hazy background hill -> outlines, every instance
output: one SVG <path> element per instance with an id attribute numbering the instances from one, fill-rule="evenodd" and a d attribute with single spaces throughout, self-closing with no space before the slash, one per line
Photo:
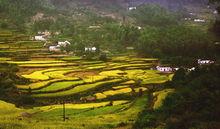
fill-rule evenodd
<path id="1" fill-rule="evenodd" d="M 193 8 L 195 7 L 204 8 L 208 5 L 208 0 L 0 0 L 0 24 L 1 28 L 10 28 L 22 31 L 26 31 L 26 28 L 31 29 L 35 31 L 37 30 L 32 25 L 37 22 L 42 21 L 49 24 L 47 26 L 58 19 L 65 20 L 65 24 L 63 21 L 63 25 L 69 24 L 73 21 L 80 23 L 87 24 L 86 22 L 90 21 L 89 25 L 95 24 L 99 24 L 103 22 L 109 21 L 122 22 L 125 20 L 130 24 L 136 22 L 137 18 L 130 15 L 132 11 L 127 10 L 130 7 L 136 7 L 141 10 L 142 5 L 149 4 L 156 4 L 165 8 L 173 11 L 180 12 L 189 13 L 188 7 Z M 140 13 L 140 11 L 138 12 L 140 17 L 145 17 L 146 11 L 150 11 L 145 9 L 145 12 Z M 156 10 L 160 13 L 162 10 L 156 8 L 152 10 Z M 48 29 L 47 27 L 43 27 L 44 29 Z"/>

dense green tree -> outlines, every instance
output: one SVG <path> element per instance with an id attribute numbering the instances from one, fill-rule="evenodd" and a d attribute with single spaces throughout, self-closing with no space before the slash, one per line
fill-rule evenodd
<path id="1" fill-rule="evenodd" d="M 157 5 L 150 4 L 139 6 L 137 10 L 133 11 L 131 11 L 130 15 L 136 19 L 137 23 L 139 23 L 141 25 L 160 26 L 165 26 L 170 25 L 177 24 L 178 15 L 175 13 L 173 13 L 164 8 Z"/>
<path id="2" fill-rule="evenodd" d="M 189 27 L 177 25 L 178 26 L 174 25 L 175 26 L 163 27 L 146 27 L 141 33 L 141 35 L 137 44 L 136 45 L 137 50 L 140 55 L 151 55 L 156 56 L 160 58 L 173 57 L 183 57 L 188 58 L 186 57 L 195 58 L 215 58 L 214 44 L 213 42 L 214 38 L 208 33 L 196 27 Z"/>
<path id="3" fill-rule="evenodd" d="M 14 98 L 13 94 L 17 94 L 17 92 L 15 84 L 24 84 L 28 82 L 27 80 L 16 75 L 16 73 L 18 70 L 17 66 L 15 65 L 4 63 L 0 63 L 0 98 L 2 99 L 11 100 L 9 99 L 13 100 L 17 98 L 16 97 Z"/>
<path id="4" fill-rule="evenodd" d="M 173 88 L 175 88 L 175 92 L 168 95 L 164 101 L 162 107 L 156 110 L 146 109 L 141 113 L 140 112 L 139 117 L 134 125 L 134 129 L 156 128 L 175 129 L 190 129 L 188 128 L 203 129 L 209 128 L 214 129 L 218 129 L 220 121 L 219 117 L 220 113 L 220 104 L 219 99 L 220 95 L 220 91 L 219 82 L 220 84 L 219 75 L 220 68 L 218 65 L 206 66 L 198 68 L 196 70 L 189 73 L 185 75 L 186 80 L 181 80 L 180 71 L 178 73 L 176 72 L 174 76 L 180 76 L 177 78 L 185 83 L 182 86 L 182 82 L 175 82 Z M 172 86 L 172 83 L 168 84 Z"/>

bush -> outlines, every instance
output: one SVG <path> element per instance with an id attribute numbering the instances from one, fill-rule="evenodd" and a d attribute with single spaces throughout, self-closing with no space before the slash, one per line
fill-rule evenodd
<path id="1" fill-rule="evenodd" d="M 22 95 L 19 100 L 19 105 L 33 105 L 35 102 L 34 98 L 33 98 L 29 95 Z"/>
<path id="2" fill-rule="evenodd" d="M 99 60 L 103 61 L 107 61 L 107 55 L 106 54 L 102 54 L 99 56 Z"/>
<path id="3" fill-rule="evenodd" d="M 30 55 L 26 54 L 18 54 L 12 58 L 12 60 L 17 61 L 26 61 L 30 60 Z"/>

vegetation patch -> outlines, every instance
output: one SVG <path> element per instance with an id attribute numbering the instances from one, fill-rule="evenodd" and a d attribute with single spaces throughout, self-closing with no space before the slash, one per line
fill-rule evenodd
<path id="1" fill-rule="evenodd" d="M 11 59 L 12 58 L 0 57 L 0 61 L 10 61 Z"/>
<path id="2" fill-rule="evenodd" d="M 50 64 L 22 64 L 18 66 L 23 67 L 34 68 L 47 67 L 59 67 L 70 66 L 74 66 L 77 64 L 73 63 L 52 63 Z"/>
<path id="3" fill-rule="evenodd" d="M 112 77 L 118 77 L 123 76 L 121 75 L 126 73 L 120 70 L 113 70 L 111 71 L 103 71 L 99 73 L 100 75 Z"/>
<path id="4" fill-rule="evenodd" d="M 102 93 L 101 93 L 97 93 L 94 95 L 96 98 L 97 99 L 104 99 L 108 97 L 104 94 Z"/>
<path id="5" fill-rule="evenodd" d="M 121 86 L 116 86 L 112 87 L 114 90 L 121 89 L 129 87 L 129 85 L 123 85 Z"/>
<path id="6" fill-rule="evenodd" d="M 68 61 L 75 61 L 82 60 L 82 58 L 81 57 L 73 56 L 69 56 L 71 57 L 67 57 L 61 58 L 61 60 Z"/>
<path id="7" fill-rule="evenodd" d="M 96 75 L 94 76 L 87 76 L 83 78 L 84 82 L 88 83 L 92 83 L 105 80 L 105 79 L 109 79 L 108 78 L 107 76 Z"/>
<path id="8" fill-rule="evenodd" d="M 9 61 L 8 63 L 21 65 L 26 64 L 46 64 L 59 63 L 65 63 L 65 61 L 56 61 L 58 60 L 54 61 L 56 60 L 44 61 L 40 61 L 36 60 L 34 61 Z"/>
<path id="9" fill-rule="evenodd" d="M 84 84 L 84 81 L 80 80 L 81 81 L 64 81 L 52 83 L 52 84 L 46 87 L 39 90 L 32 91 L 34 92 L 32 93 L 45 92 L 53 92 L 67 89 L 68 88 L 83 84 Z"/>
<path id="10" fill-rule="evenodd" d="M 65 77 L 64 74 L 74 71 L 74 68 L 49 68 L 51 69 L 46 69 L 38 71 L 36 71 L 30 74 L 26 75 L 21 75 L 24 77 L 29 79 L 38 80 L 47 80 L 51 78 L 53 78 L 58 79 L 56 78 L 63 79 Z M 75 80 L 78 78 L 73 78 L 75 77 L 71 78 L 67 77 L 65 78 L 71 80 Z"/>
<path id="11" fill-rule="evenodd" d="M 153 106 L 153 110 L 154 108 L 155 110 L 160 108 L 163 104 L 163 101 L 166 99 L 167 95 L 175 91 L 173 90 L 175 89 L 166 89 L 161 91 L 155 92 L 153 94 L 154 98 L 155 96 L 155 101 Z"/>
<path id="12" fill-rule="evenodd" d="M 160 72 L 159 72 L 155 70 L 126 70 L 125 72 L 127 73 L 127 77 L 130 79 L 139 80 L 141 80 L 141 84 L 156 84 L 163 83 L 169 80 L 170 80 L 169 75 L 170 74 L 166 75 L 161 75 Z"/>
<path id="13" fill-rule="evenodd" d="M 36 71 L 28 75 L 22 75 L 24 78 L 36 80 L 46 80 L 50 79 L 49 76 L 43 74 L 43 72 L 46 72 L 52 70 L 50 69 L 45 69 L 47 70 L 37 71 Z"/>
<path id="14" fill-rule="evenodd" d="M 149 63 L 147 64 L 128 64 L 117 66 L 112 67 L 111 69 L 119 69 L 133 67 L 142 67 L 149 68 L 153 65 Z"/>
<path id="15" fill-rule="evenodd" d="M 159 84 L 167 82 L 169 79 L 166 75 L 161 75 L 159 76 L 152 77 L 150 78 L 142 77 L 143 81 L 142 80 L 142 84 Z"/>
<path id="16" fill-rule="evenodd" d="M 102 86 L 109 85 L 116 83 L 118 83 L 122 81 L 121 79 L 114 79 L 112 80 L 99 82 L 91 84 L 88 84 L 77 86 L 69 90 L 57 92 L 55 93 L 39 94 L 35 94 L 31 96 L 35 97 L 58 97 L 71 95 L 86 91 L 90 89 L 97 88 Z"/>
<path id="17" fill-rule="evenodd" d="M 124 87 L 126 88 L 115 89 L 117 90 L 111 90 L 105 91 L 101 93 L 97 93 L 93 95 L 97 98 L 95 99 L 102 99 L 106 98 L 110 96 L 116 96 L 114 95 L 124 94 L 132 92 L 132 89 L 130 88 Z"/>
<path id="18" fill-rule="evenodd" d="M 103 107 L 109 105 L 110 101 L 108 102 L 93 103 L 79 104 L 65 104 L 65 107 L 68 109 L 79 109 L 94 108 Z M 49 105 L 51 106 L 36 107 L 36 109 L 39 109 L 44 111 L 48 111 L 60 108 L 61 110 L 63 107 L 63 105 Z M 119 100 L 117 101 L 113 101 L 112 104 L 114 106 L 124 104 L 129 102 L 125 100 Z"/>
<path id="19" fill-rule="evenodd" d="M 106 66 L 89 66 L 91 67 L 87 67 L 84 69 L 89 70 L 94 70 L 106 68 Z"/>
<path id="20" fill-rule="evenodd" d="M 137 87 L 139 88 L 134 88 L 134 91 L 137 93 L 141 91 L 145 91 L 149 90 L 145 87 Z"/>
<path id="21" fill-rule="evenodd" d="M 125 88 L 121 89 L 115 90 L 104 91 L 103 94 L 107 96 L 112 96 L 120 94 L 130 93 L 132 90 L 131 88 Z"/>
<path id="22" fill-rule="evenodd" d="M 66 70 L 57 71 L 59 70 L 56 71 L 46 72 L 43 74 L 46 75 L 50 77 L 51 78 L 58 79 L 67 78 L 64 74 L 67 74 L 76 71 L 72 69 L 73 70 L 69 69 L 71 70 L 66 69 Z M 67 77 L 69 78 L 71 77 Z"/>
<path id="23" fill-rule="evenodd" d="M 135 81 L 133 80 L 129 80 L 129 81 L 121 83 L 121 85 L 130 85 L 135 84 Z"/>

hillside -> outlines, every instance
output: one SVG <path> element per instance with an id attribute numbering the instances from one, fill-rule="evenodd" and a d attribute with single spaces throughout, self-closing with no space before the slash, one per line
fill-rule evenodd
<path id="1" fill-rule="evenodd" d="M 219 75 L 220 51 L 219 38 L 211 30 L 218 13 L 211 7 L 207 7 L 207 0 L 79 0 L 0 0 L 0 129 L 47 129 L 166 129 L 220 129 L 220 101 Z"/>

